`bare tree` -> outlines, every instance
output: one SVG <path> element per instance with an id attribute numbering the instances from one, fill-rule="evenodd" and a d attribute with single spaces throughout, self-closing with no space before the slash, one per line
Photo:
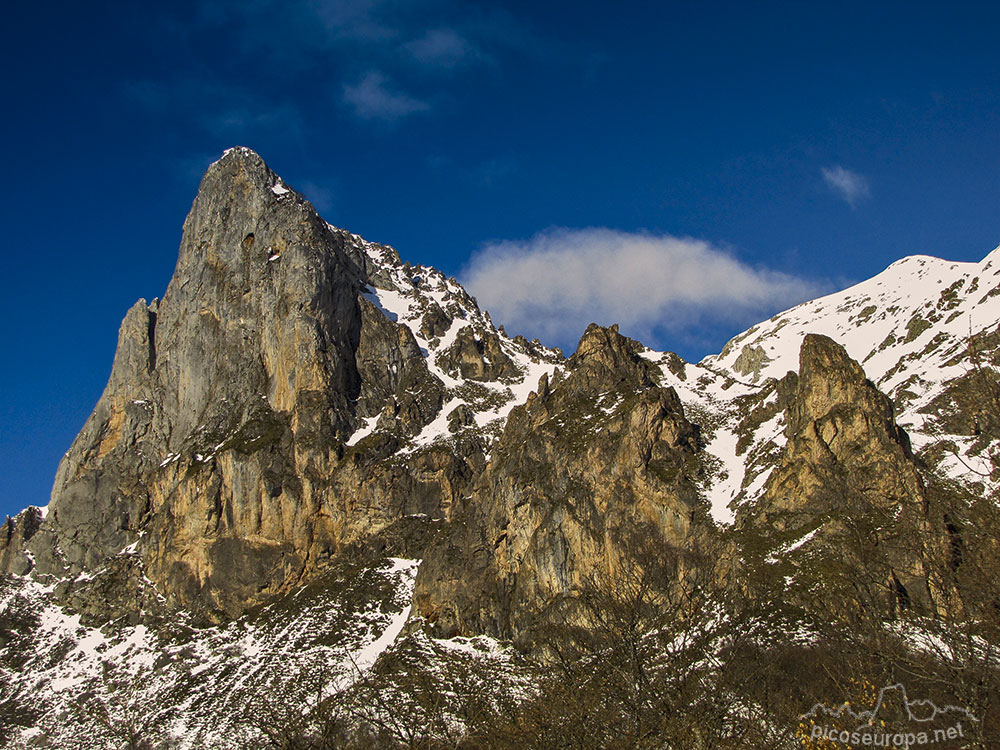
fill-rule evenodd
<path id="1" fill-rule="evenodd" d="M 73 708 L 82 727 L 88 728 L 94 736 L 102 737 L 125 750 L 159 750 L 170 746 L 170 741 L 162 735 L 170 715 L 170 711 L 147 690 L 154 672 L 144 667 L 133 674 L 125 672 L 115 673 L 111 667 L 105 663 L 100 686 L 82 693 L 73 704 Z"/>

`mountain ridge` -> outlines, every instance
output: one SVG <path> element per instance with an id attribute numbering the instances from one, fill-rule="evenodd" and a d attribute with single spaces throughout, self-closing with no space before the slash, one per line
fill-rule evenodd
<path id="1" fill-rule="evenodd" d="M 784 311 L 732 338 L 720 353 L 690 364 L 671 352 L 657 352 L 609 327 L 588 325 L 571 357 L 500 329 L 456 280 L 328 223 L 249 148 L 234 147 L 208 168 L 186 221 L 176 268 L 162 299 L 140 300 L 125 314 L 108 386 L 59 467 L 50 504 L 10 517 L 0 543 L 0 567 L 8 575 L 0 616 L 24 608 L 22 632 L 0 628 L 1 682 L 16 694 L 28 682 L 53 710 L 64 710 L 84 688 L 111 695 L 98 671 L 114 667 L 135 680 L 159 663 L 171 676 L 150 680 L 149 691 L 175 691 L 170 705 L 190 707 L 204 693 L 221 712 L 234 685 L 206 677 L 198 659 L 258 680 L 268 660 L 244 663 L 266 649 L 283 653 L 280 634 L 302 633 L 301 647 L 321 660 L 354 661 L 344 684 L 374 679 L 380 654 L 417 638 L 420 652 L 463 653 L 480 637 L 484 658 L 513 664 L 511 644 L 530 654 L 553 629 L 586 626 L 594 617 L 584 593 L 633 564 L 653 568 L 669 557 L 667 593 L 699 580 L 710 607 L 755 585 L 761 571 L 782 571 L 783 588 L 762 593 L 818 617 L 817 591 L 837 602 L 832 616 L 850 623 L 860 605 L 894 619 L 910 612 L 939 619 L 978 608 L 957 575 L 971 548 L 966 510 L 998 487 L 1000 247 L 979 263 L 957 264 L 917 255 L 900 260 L 868 281 Z M 222 743 L 208 713 L 174 726 L 180 732 Z M 837 550 L 853 548 L 872 578 L 857 590 L 841 585 L 858 571 Z M 43 733 L 65 740 L 75 730 L 48 719 Z M 282 620 L 303 590 L 314 603 Z M 61 643 L 75 644 L 52 662 L 43 656 Z M 237 636 L 252 623 L 267 637 Z M 370 581 L 370 598 L 350 582 Z M 241 692 L 240 712 L 254 700 Z"/>

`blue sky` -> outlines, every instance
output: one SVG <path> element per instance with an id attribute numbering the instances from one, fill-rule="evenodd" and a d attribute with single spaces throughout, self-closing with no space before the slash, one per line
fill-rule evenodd
<path id="1" fill-rule="evenodd" d="M 2 387 L 0 391 L 0 513 L 46 502 L 56 466 L 104 388 L 122 315 L 137 298 L 161 296 L 173 270 L 181 226 L 204 168 L 230 145 L 250 145 L 332 222 L 462 278 L 507 328 L 571 349 L 588 321 L 621 322 L 624 331 L 693 359 L 718 350 L 730 335 L 805 297 L 871 276 L 899 257 L 920 252 L 958 260 L 977 260 L 1000 242 L 1000 77 L 995 36 L 1000 14 L 995 3 L 538 3 L 244 0 L 235 2 L 13 4 L 0 27 L 4 110 L 0 123 L 3 164 Z"/>

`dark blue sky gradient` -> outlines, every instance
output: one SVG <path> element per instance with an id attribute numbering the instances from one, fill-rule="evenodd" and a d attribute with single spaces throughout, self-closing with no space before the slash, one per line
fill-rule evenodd
<path id="1" fill-rule="evenodd" d="M 0 513 L 46 502 L 57 463 L 94 405 L 108 378 L 119 321 L 136 298 L 162 295 L 173 269 L 181 226 L 205 166 L 237 143 L 255 148 L 292 186 L 308 194 L 328 221 L 399 249 L 404 258 L 458 275 L 472 253 L 490 241 L 526 239 L 550 227 L 600 227 L 702 238 L 725 248 L 751 266 L 846 282 L 869 277 L 900 257 L 919 252 L 960 260 L 979 259 L 1000 242 L 1000 76 L 996 37 L 1000 14 L 995 3 L 639 3 L 535 2 L 494 4 L 432 0 L 300 3 L 246 0 L 208 3 L 18 3 L 6 8 L 0 35 L 4 112 L 0 125 L 3 152 L 2 389 L 0 393 Z M 852 208 L 824 183 L 820 169 L 838 165 L 865 177 L 871 193 Z M 694 336 L 649 342 L 696 359 L 719 348 L 734 331 L 715 326 Z"/>

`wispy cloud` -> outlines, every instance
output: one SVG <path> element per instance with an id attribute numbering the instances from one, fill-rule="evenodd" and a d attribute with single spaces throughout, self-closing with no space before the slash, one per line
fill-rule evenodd
<path id="1" fill-rule="evenodd" d="M 203 117 L 203 123 L 211 132 L 224 136 L 229 140 L 265 134 L 278 134 L 287 142 L 293 139 L 297 140 L 301 137 L 302 127 L 301 115 L 292 105 L 285 103 L 264 102 L 256 108 L 237 105 L 214 114 L 206 113 Z"/>
<path id="2" fill-rule="evenodd" d="M 422 35 L 404 45 L 405 51 L 417 62 L 430 67 L 452 68 L 477 59 L 480 55 L 479 50 L 468 39 L 453 28 L 443 27 L 428 30 Z"/>
<path id="3" fill-rule="evenodd" d="M 826 184 L 853 208 L 862 200 L 870 195 L 870 188 L 867 179 L 862 175 L 838 165 L 831 167 L 825 167 L 821 169 L 822 175 Z"/>
<path id="4" fill-rule="evenodd" d="M 190 100 L 198 123 L 215 132 L 267 130 L 274 118 L 254 112 L 288 114 L 296 93 L 285 82 L 321 76 L 335 93 L 332 99 L 362 120 L 395 122 L 419 112 L 441 112 L 455 106 L 455 94 L 468 77 L 489 71 L 500 76 L 504 69 L 500 59 L 547 53 L 553 43 L 542 43 L 523 20 L 502 9 L 450 0 L 317 0 L 291 4 L 277 0 L 214 0 L 201 4 L 191 13 L 169 7 L 163 10 L 158 30 L 174 47 L 184 50 L 191 65 L 167 70 L 153 79 L 129 83 L 126 94 L 146 109 L 179 112 L 178 99 Z M 248 105 L 235 93 L 248 89 L 247 81 L 254 81 L 255 101 Z M 217 49 L 217 40 L 228 48 L 223 63 L 204 52 Z M 303 117 L 319 109 L 324 127 L 330 116 L 320 106 L 302 108 Z M 200 95 L 214 87 L 223 91 L 220 97 Z M 317 126 L 313 117 L 300 123 L 307 128 Z"/>
<path id="5" fill-rule="evenodd" d="M 207 79 L 180 77 L 163 81 L 130 81 L 122 86 L 122 95 L 133 105 L 159 117 L 171 117 L 183 112 L 186 125 L 196 125 L 212 135 L 238 140 L 254 135 L 279 134 L 287 140 L 300 138 L 303 125 L 302 115 L 293 103 L 262 95 L 242 85 Z"/>
<path id="6" fill-rule="evenodd" d="M 414 98 L 403 92 L 392 90 L 383 74 L 377 71 L 369 71 L 356 85 L 345 85 L 343 92 L 344 101 L 351 106 L 355 114 L 364 119 L 393 122 L 412 114 L 429 111 L 430 106 L 427 102 Z"/>
<path id="7" fill-rule="evenodd" d="M 396 38 L 400 32 L 396 24 L 387 18 L 392 8 L 392 4 L 381 0 L 319 0 L 310 4 L 329 32 L 335 38 L 348 39 L 365 42 L 382 42 Z"/>
<path id="8" fill-rule="evenodd" d="M 604 228 L 554 229 L 522 242 L 499 242 L 487 246 L 473 256 L 462 274 L 462 281 L 497 321 L 514 331 L 565 347 L 572 347 L 589 322 L 620 323 L 624 331 L 654 343 L 661 333 L 678 333 L 693 325 L 708 323 L 747 324 L 828 290 L 828 284 L 769 269 L 753 268 L 727 251 L 702 240 L 661 235 L 622 232 Z"/>
<path id="9" fill-rule="evenodd" d="M 439 154 L 431 154 L 424 160 L 428 168 L 450 180 L 458 180 L 479 188 L 489 188 L 502 183 L 518 171 L 518 162 L 512 156 L 502 156 L 478 162 L 470 162 L 466 161 L 458 162 L 447 155 Z"/>

